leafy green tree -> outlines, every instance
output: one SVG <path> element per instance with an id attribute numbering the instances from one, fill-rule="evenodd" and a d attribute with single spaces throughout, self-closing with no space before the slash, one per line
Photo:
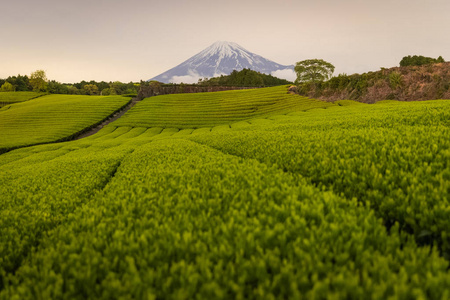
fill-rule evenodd
<path id="1" fill-rule="evenodd" d="M 32 89 L 29 83 L 29 80 L 27 76 L 21 76 L 20 74 L 16 76 L 10 76 L 5 80 L 10 83 L 14 86 L 16 92 L 17 91 L 28 91 Z"/>
<path id="2" fill-rule="evenodd" d="M 244 69 L 240 71 L 234 70 L 228 76 L 221 75 L 220 77 L 206 78 L 202 79 L 198 84 L 205 86 L 242 86 L 253 87 L 272 86 L 289 84 L 292 83 L 287 80 L 282 79 L 274 77 L 274 76 L 262 73 L 249 69 L 244 68 Z"/>
<path id="3" fill-rule="evenodd" d="M 48 85 L 47 78 L 44 70 L 38 70 L 32 73 L 31 72 L 30 78 L 29 80 L 32 87 L 33 87 L 33 91 L 40 92 L 42 91 L 43 92 L 47 91 Z"/>
<path id="4" fill-rule="evenodd" d="M 111 90 L 110 94 L 113 95 L 120 95 L 124 93 L 126 89 L 126 85 L 118 81 L 116 81 L 110 84 L 110 90 Z"/>
<path id="5" fill-rule="evenodd" d="M 94 84 L 98 87 L 99 92 L 100 91 L 101 91 L 107 88 L 109 88 L 109 83 L 108 83 L 104 81 L 99 82 L 95 82 L 93 83 L 92 81 L 89 83 Z"/>
<path id="6" fill-rule="evenodd" d="M 83 80 L 84 81 L 78 82 L 80 83 L 75 83 L 74 86 L 75 87 L 79 90 L 83 89 L 83 88 L 86 84 L 90 84 L 89 83 Z"/>
<path id="7" fill-rule="evenodd" d="M 81 93 L 81 92 L 76 86 L 72 85 L 68 86 L 68 94 L 80 95 Z"/>
<path id="8" fill-rule="evenodd" d="M 111 90 L 110 88 L 106 88 L 101 91 L 101 95 L 106 96 L 111 95 Z"/>
<path id="9" fill-rule="evenodd" d="M 54 94 L 69 94 L 69 88 L 68 86 L 55 81 L 56 80 L 53 80 L 48 82 L 48 92 Z"/>
<path id="10" fill-rule="evenodd" d="M 97 86 L 98 85 L 92 84 L 87 84 L 85 85 L 84 85 L 83 89 L 90 95 L 94 95 L 98 94 L 98 90 L 99 90 Z"/>
<path id="11" fill-rule="evenodd" d="M 411 55 L 403 57 L 399 64 L 401 66 L 417 66 L 429 64 L 446 62 L 445 61 L 445 60 L 440 56 L 436 59 L 419 55 L 420 56 L 416 55 L 412 56 Z"/>
<path id="12" fill-rule="evenodd" d="M 0 91 L 3 92 L 9 92 L 14 91 L 14 87 L 11 83 L 7 82 L 6 82 L 1 86 Z"/>
<path id="13" fill-rule="evenodd" d="M 333 73 L 335 68 L 332 64 L 321 59 L 311 59 L 297 62 L 295 67 L 295 71 L 297 75 L 296 84 L 305 83 L 307 82 L 315 84 L 319 82 L 325 81 L 329 79 Z"/>

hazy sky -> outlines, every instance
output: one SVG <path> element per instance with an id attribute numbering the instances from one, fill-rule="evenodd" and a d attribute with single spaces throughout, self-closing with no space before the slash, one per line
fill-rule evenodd
<path id="1" fill-rule="evenodd" d="M 402 57 L 408 55 L 442 56 L 450 61 L 450 0 L 307 0 L 220 0 L 166 0 L 162 1 L 120 0 L 15 0 L 1 2 L 0 11 L 0 79 L 16 74 L 27 75 L 38 69 L 45 70 L 48 78 L 63 82 L 77 82 L 82 80 L 129 81 L 147 80 L 175 66 L 219 40 L 235 42 L 250 51 L 281 64 L 288 65 L 309 58 L 321 58 L 333 63 L 336 68 L 335 73 L 360 73 L 398 65 Z"/>

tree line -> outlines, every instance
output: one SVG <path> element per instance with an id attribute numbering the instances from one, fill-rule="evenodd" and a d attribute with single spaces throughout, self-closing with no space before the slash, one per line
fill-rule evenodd
<path id="1" fill-rule="evenodd" d="M 262 73 L 249 69 L 244 68 L 242 71 L 233 70 L 230 75 L 222 75 L 218 77 L 200 79 L 198 82 L 199 85 L 206 86 L 225 86 L 248 87 L 258 87 L 275 86 L 289 84 L 293 82 Z"/>
<path id="2" fill-rule="evenodd" d="M 309 59 L 296 63 L 295 70 L 297 78 L 295 82 L 297 86 L 297 93 L 304 95 L 310 95 L 313 90 L 318 97 L 324 90 L 341 91 L 345 89 L 351 89 L 355 98 L 359 97 L 367 90 L 369 83 L 378 80 L 386 80 L 393 89 L 397 88 L 401 83 L 401 74 L 394 72 L 388 75 L 381 73 L 371 72 L 360 75 L 358 74 L 349 75 L 345 74 L 340 74 L 331 78 L 335 68 L 332 64 L 321 59 Z M 399 64 L 401 67 L 410 66 L 419 66 L 445 62 L 441 55 L 436 59 L 429 57 L 415 55 L 413 56 L 409 55 L 402 58 Z"/>
<path id="3" fill-rule="evenodd" d="M 406 66 L 417 66 L 431 64 L 437 63 L 441 63 L 445 62 L 445 61 L 442 56 L 440 56 L 436 59 L 419 55 L 420 56 L 416 55 L 412 56 L 410 55 L 402 58 L 401 62 L 400 60 L 400 65 L 401 67 Z"/>
<path id="4" fill-rule="evenodd" d="M 131 82 L 127 83 L 123 83 L 118 81 L 110 82 L 101 81 L 99 82 L 93 80 L 89 81 L 82 81 L 78 83 L 71 84 L 58 82 L 54 80 L 48 80 L 44 70 L 37 70 L 29 76 L 25 75 L 10 76 L 5 79 L 0 79 L 0 92 L 26 91 L 45 92 L 55 94 L 93 95 L 111 95 L 136 94 L 139 89 L 139 83 L 135 83 Z"/>
<path id="5" fill-rule="evenodd" d="M 98 95 L 110 95 L 137 94 L 141 84 L 147 85 L 149 83 L 142 81 L 139 83 L 124 83 L 117 81 L 111 82 L 99 81 L 83 81 L 73 84 L 61 83 L 54 80 L 48 80 L 43 70 L 37 70 L 29 76 L 25 75 L 10 76 L 5 79 L 0 79 L 0 92 L 15 91 L 28 91 L 45 92 L 57 94 Z M 337 77 L 331 77 L 334 71 L 335 67 L 330 63 L 320 59 L 309 59 L 295 63 L 295 70 L 297 77 L 295 84 L 298 85 L 298 91 L 305 93 L 309 92 L 312 88 L 316 89 L 322 87 L 339 87 L 350 84 L 353 84 L 359 88 L 362 84 L 360 78 L 356 79 L 359 75 L 349 76 L 345 74 L 341 74 Z M 222 75 L 219 77 L 199 79 L 197 84 L 203 86 L 222 86 L 255 87 L 275 86 L 279 85 L 290 84 L 290 81 L 262 73 L 249 69 L 244 69 L 240 71 L 235 70 L 229 75 Z M 445 62 L 441 55 L 436 59 L 419 55 L 409 55 L 402 58 L 400 62 L 400 66 L 418 66 Z"/>

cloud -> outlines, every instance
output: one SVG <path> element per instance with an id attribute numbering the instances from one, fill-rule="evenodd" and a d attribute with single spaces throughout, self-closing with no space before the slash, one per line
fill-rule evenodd
<path id="1" fill-rule="evenodd" d="M 220 73 L 214 73 L 213 77 L 219 77 L 223 75 L 224 76 L 226 76 L 230 74 Z"/>
<path id="2" fill-rule="evenodd" d="M 211 78 L 211 77 L 203 76 L 191 70 L 190 70 L 188 75 L 176 76 L 174 76 L 168 80 L 168 82 L 173 83 L 187 83 L 185 84 L 197 83 L 200 78 L 202 79 L 207 78 Z M 224 73 L 214 73 L 214 75 L 212 77 L 219 77 L 222 75 L 228 75 Z"/>
<path id="3" fill-rule="evenodd" d="M 297 76 L 296 77 L 296 73 L 291 69 L 282 69 L 274 71 L 271 74 L 272 76 L 291 81 L 295 81 Z"/>
<path id="4" fill-rule="evenodd" d="M 204 78 L 198 74 L 190 70 L 188 75 L 177 76 L 173 76 L 169 81 L 169 82 L 174 83 L 186 83 L 188 84 L 197 83 L 200 78 Z"/>

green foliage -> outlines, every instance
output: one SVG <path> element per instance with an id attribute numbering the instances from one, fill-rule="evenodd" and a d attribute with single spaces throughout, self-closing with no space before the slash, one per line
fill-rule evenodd
<path id="1" fill-rule="evenodd" d="M 299 86 L 299 94 L 305 96 L 333 101 L 345 99 L 356 100 L 367 103 L 373 103 L 388 99 L 394 99 L 404 101 L 410 101 L 447 98 L 449 94 L 450 70 L 450 62 L 437 65 L 414 66 L 399 68 L 399 67 L 388 69 L 382 68 L 380 71 L 349 75 L 343 74 L 330 78 L 328 81 L 316 83 L 304 83 Z"/>
<path id="2" fill-rule="evenodd" d="M 410 56 L 410 55 L 402 58 L 400 62 L 400 66 L 404 67 L 405 66 L 417 66 L 436 63 L 442 63 L 446 61 L 440 56 L 436 59 L 430 57 L 420 56 L 416 56 L 418 55 Z"/>
<path id="3" fill-rule="evenodd" d="M 450 293 L 449 261 L 442 257 L 450 253 L 450 217 L 448 192 L 450 188 L 449 101 L 429 101 L 414 103 L 384 102 L 373 106 L 345 100 L 333 105 L 296 96 L 299 106 L 286 105 L 281 115 L 264 114 L 252 119 L 240 119 L 242 100 L 257 103 L 257 99 L 271 98 L 282 99 L 286 94 L 274 88 L 244 91 L 242 99 L 236 94 L 219 102 L 224 112 L 227 105 L 237 109 L 225 111 L 231 117 L 226 125 L 211 104 L 219 98 L 220 93 L 200 94 L 209 96 L 189 106 L 205 104 L 197 122 L 219 123 L 223 125 L 206 128 L 162 128 L 169 118 L 153 109 L 145 116 L 131 111 L 127 113 L 129 126 L 116 122 L 107 126 L 97 134 L 81 140 L 22 148 L 0 155 L 0 299 L 338 299 L 446 299 Z M 137 125 L 154 113 L 160 125 Z M 101 97 L 81 97 L 91 104 Z M 183 103 L 181 97 L 170 106 L 175 109 Z"/>
<path id="4" fill-rule="evenodd" d="M 56 80 L 53 80 L 48 82 L 48 92 L 52 94 L 77 94 L 71 92 L 70 87 L 69 85 L 65 85 L 55 81 Z"/>
<path id="5" fill-rule="evenodd" d="M 328 92 L 331 94 L 335 93 L 339 93 L 346 90 L 350 91 L 349 99 L 357 99 L 366 92 L 367 88 L 374 77 L 370 72 L 365 74 L 354 74 L 350 75 L 344 74 L 340 74 L 337 76 L 330 78 L 328 81 L 315 83 L 311 82 L 307 82 L 300 84 L 299 89 L 301 95 L 310 95 L 311 92 L 314 92 L 314 97 L 319 97 Z"/>
<path id="6" fill-rule="evenodd" d="M 45 93 L 25 92 L 3 92 L 1 93 L 0 94 L 0 108 L 3 106 L 10 104 L 27 101 L 45 95 Z"/>
<path id="7" fill-rule="evenodd" d="M 207 127 L 230 123 L 257 117 L 262 117 L 285 112 L 311 109 L 311 108 L 332 106 L 333 104 L 288 94 L 285 86 L 267 88 L 229 91 L 209 93 L 176 94 L 153 97 L 145 99 L 132 108 L 129 113 L 116 122 L 117 126 L 131 126 L 136 127 L 140 126 L 151 127 L 157 126 L 164 127 L 190 128 Z"/>
<path id="8" fill-rule="evenodd" d="M 68 139 L 74 135 L 95 125 L 128 103 L 129 98 L 95 96 L 97 97 L 60 95 L 48 95 L 29 101 L 12 105 L 6 110 L 0 110 L 0 126 L 2 134 L 0 136 L 0 153 L 19 147 L 51 142 Z"/>
<path id="9" fill-rule="evenodd" d="M 13 92 L 14 90 L 14 86 L 8 82 L 5 82 L 0 88 L 0 92 Z"/>
<path id="10" fill-rule="evenodd" d="M 47 78 L 44 70 L 38 70 L 32 73 L 31 73 L 29 81 L 32 87 L 34 92 L 46 92 L 48 87 Z"/>
<path id="11" fill-rule="evenodd" d="M 132 98 L 137 97 L 137 94 L 135 93 L 131 93 L 129 94 L 123 94 L 120 96 L 124 97 L 128 97 Z"/>
<path id="12" fill-rule="evenodd" d="M 98 93 L 98 87 L 96 85 L 92 84 L 87 84 L 83 86 L 83 88 L 86 92 L 87 93 L 90 95 L 97 95 Z"/>
<path id="13" fill-rule="evenodd" d="M 289 80 L 280 79 L 276 77 L 248 69 L 244 69 L 240 71 L 234 70 L 231 74 L 226 76 L 224 75 L 220 76 L 220 77 L 200 79 L 198 83 L 199 85 L 216 86 L 225 86 L 248 87 L 263 87 L 276 86 L 290 84 Z"/>
<path id="14" fill-rule="evenodd" d="M 311 83 L 315 84 L 329 79 L 333 73 L 335 68 L 332 64 L 321 59 L 311 59 L 297 62 L 295 67 L 295 71 L 297 75 L 296 84 L 311 82 Z"/>
<path id="15" fill-rule="evenodd" d="M 350 81 L 349 76 L 346 75 L 348 74 L 338 74 L 340 75 L 330 78 L 327 82 L 327 86 L 328 84 L 329 88 L 337 90 L 343 90 L 348 85 Z"/>
<path id="16" fill-rule="evenodd" d="M 445 212 L 448 199 L 441 196 L 448 187 L 447 173 L 448 137 L 448 102 L 430 102 L 414 104 L 385 103 L 372 106 L 351 104 L 235 123 L 228 127 L 218 126 L 209 131 L 107 126 L 100 133 L 84 140 L 25 148 L 3 154 L 0 163 L 0 242 L 11 247 L 0 247 L 1 299 L 43 298 L 48 299 L 118 299 L 122 298 L 155 299 L 179 298 L 190 299 L 333 298 L 344 299 L 409 299 L 414 298 L 445 299 L 450 291 L 449 263 L 441 257 L 435 247 L 418 247 L 412 236 L 400 230 L 410 218 L 424 223 L 448 225 L 449 219 Z M 434 235 L 422 230 L 415 239 L 435 239 Z M 423 163 L 430 159 L 440 162 L 431 166 L 431 174 Z M 427 139 L 439 141 L 439 145 L 429 145 Z M 383 223 L 390 224 L 388 231 Z"/>
<path id="17" fill-rule="evenodd" d="M 26 75 L 24 76 L 19 75 L 15 76 L 10 76 L 6 79 L 2 80 L 1 78 L 0 81 L 0 86 L 7 82 L 13 85 L 14 89 L 14 91 L 30 91 L 31 89 L 31 87 L 29 83 L 29 79 Z"/>
<path id="18" fill-rule="evenodd" d="M 98 95 L 100 91 L 106 91 L 101 95 L 112 95 L 135 94 L 139 91 L 139 84 L 131 82 L 130 83 L 112 82 L 108 83 L 104 81 L 99 82 L 93 81 L 86 82 L 84 80 L 78 83 L 70 84 L 61 83 L 54 80 L 47 81 L 44 71 L 40 70 L 33 73 L 33 81 L 34 87 L 31 83 L 30 79 L 26 76 L 10 76 L 6 79 L 0 79 L 0 87 L 7 82 L 13 85 L 15 91 L 31 91 L 33 90 L 42 92 L 43 91 L 53 94 L 91 95 Z"/>
<path id="19" fill-rule="evenodd" d="M 290 120 L 286 120 L 277 130 L 273 129 L 262 134 L 251 130 L 229 133 L 213 134 L 209 137 L 200 137 L 196 140 L 228 153 L 246 158 L 253 158 L 270 165 L 276 165 L 289 172 L 301 175 L 317 186 L 342 194 L 348 199 L 354 198 L 374 209 L 378 216 L 382 218 L 388 227 L 398 221 L 401 228 L 413 234 L 420 243 L 438 243 L 446 257 L 450 259 L 450 217 L 448 192 L 450 187 L 450 165 L 450 142 L 448 138 L 450 131 L 448 126 L 450 101 L 442 101 L 411 103 L 385 102 L 373 106 L 363 105 L 353 105 L 322 112 L 306 113 Z"/>
<path id="20" fill-rule="evenodd" d="M 402 81 L 402 77 L 401 73 L 397 72 L 393 71 L 395 72 L 390 73 L 389 78 L 390 85 L 392 89 L 395 89 L 401 86 L 402 86 L 403 82 Z"/>

